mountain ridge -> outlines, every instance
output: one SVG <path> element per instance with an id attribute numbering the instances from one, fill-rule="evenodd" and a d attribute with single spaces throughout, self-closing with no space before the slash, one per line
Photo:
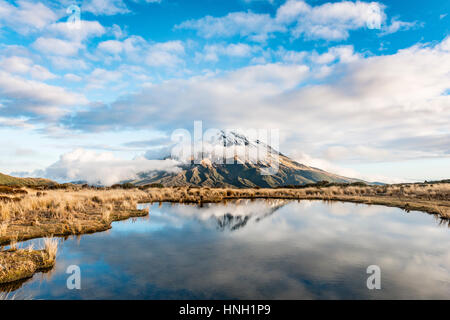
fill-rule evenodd
<path id="1" fill-rule="evenodd" d="M 167 187 L 191 186 L 196 187 L 227 187 L 250 188 L 258 187 L 265 188 L 272 188 L 290 185 L 302 185 L 325 181 L 337 183 L 348 183 L 361 182 L 362 180 L 350 178 L 327 172 L 323 170 L 302 164 L 284 155 L 270 146 L 258 140 L 252 141 L 245 136 L 234 132 L 226 132 L 222 131 L 212 139 L 214 143 L 207 145 L 211 150 L 218 147 L 221 155 L 227 154 L 225 148 L 232 147 L 240 148 L 234 155 L 233 164 L 222 164 L 228 162 L 225 156 L 221 164 L 211 160 L 217 159 L 217 153 L 202 150 L 200 163 L 195 163 L 192 159 L 185 159 L 180 167 L 181 171 L 177 173 L 169 173 L 161 171 L 143 172 L 138 175 L 138 179 L 127 181 L 137 186 L 142 186 L 154 184 L 160 184 Z M 265 151 L 268 156 L 265 160 L 258 159 L 249 162 L 249 154 L 254 154 Z M 263 174 L 277 157 L 278 167 L 272 176 Z"/>

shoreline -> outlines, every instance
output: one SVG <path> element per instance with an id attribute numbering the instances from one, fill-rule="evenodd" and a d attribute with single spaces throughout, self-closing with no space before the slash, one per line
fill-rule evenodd
<path id="1" fill-rule="evenodd" d="M 50 191 L 46 198 L 29 194 L 19 201 L 6 203 L 10 208 L 19 212 L 19 216 L 4 222 L 0 218 L 0 246 L 33 239 L 56 236 L 61 237 L 75 235 L 90 234 L 110 230 L 112 222 L 147 216 L 147 210 L 137 210 L 138 203 L 162 203 L 197 204 L 218 203 L 241 199 L 264 199 L 334 201 L 394 207 L 407 211 L 419 211 L 434 215 L 444 220 L 450 220 L 450 198 L 436 199 L 415 198 L 403 196 L 383 195 L 358 195 L 334 194 L 332 188 L 304 189 L 222 189 L 200 188 L 164 188 L 145 191 L 135 189 L 118 191 L 112 190 L 96 190 Z M 27 208 L 29 204 L 27 200 L 31 202 L 31 207 Z"/>
<path id="2" fill-rule="evenodd" d="M 218 203 L 242 199 L 276 199 L 297 201 L 301 200 L 322 201 L 332 201 L 396 207 L 408 211 L 420 211 L 434 215 L 444 220 L 450 220 L 450 200 L 446 193 L 432 198 L 394 194 L 379 195 L 375 193 L 361 194 L 376 191 L 380 191 L 380 187 L 365 187 L 285 189 L 223 189 L 179 187 L 143 190 L 134 189 L 128 190 L 89 189 L 63 190 L 49 191 L 44 195 L 31 190 L 18 201 L 7 202 L 1 205 L 0 218 L 0 246 L 6 245 L 28 240 L 47 237 L 59 237 L 97 233 L 111 229 L 113 222 L 147 216 L 149 211 L 136 209 L 138 203 L 163 203 L 196 204 Z M 44 259 L 45 250 L 20 249 L 0 251 L 0 284 L 6 284 L 29 278 L 39 271 L 54 267 L 55 259 Z M 7 210 L 9 220 L 5 220 L 5 206 Z"/>
<path id="3" fill-rule="evenodd" d="M 50 270 L 54 267 L 56 260 L 56 256 L 58 248 L 58 240 L 47 238 L 44 241 L 44 248 L 41 250 L 34 250 L 32 245 L 26 249 L 19 249 L 13 244 L 9 250 L 2 251 L 0 257 L 0 285 L 4 286 L 22 280 L 30 278 L 36 273 Z"/>
<path id="4" fill-rule="evenodd" d="M 31 227 L 25 227 L 26 231 L 19 235 L 14 231 L 22 229 L 19 227 L 13 226 L 11 231 L 12 235 L 5 235 L 0 238 L 0 247 L 10 245 L 11 243 L 20 242 L 48 237 L 60 237 L 84 235 L 92 234 L 109 230 L 112 228 L 112 223 L 127 220 L 133 218 L 145 217 L 149 214 L 144 210 L 130 210 L 115 214 L 116 216 L 106 223 L 102 221 L 91 221 L 93 220 L 85 221 L 93 224 L 86 224 L 78 225 L 76 230 L 68 228 L 67 225 L 62 222 L 49 225 L 46 229 L 40 228 L 30 230 Z"/>
<path id="5" fill-rule="evenodd" d="M 10 250 L 3 252 L 0 258 L 1 263 L 0 274 L 0 285 L 6 285 L 33 277 L 37 273 L 52 269 L 55 264 L 55 260 L 49 259 L 46 254 L 45 250 L 36 250 L 18 249 L 16 250 Z"/>

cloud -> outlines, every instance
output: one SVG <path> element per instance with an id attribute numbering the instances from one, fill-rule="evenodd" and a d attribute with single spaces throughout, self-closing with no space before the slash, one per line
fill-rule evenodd
<path id="1" fill-rule="evenodd" d="M 307 38 L 312 39 L 343 40 L 349 38 L 349 31 L 364 28 L 380 28 L 386 18 L 384 11 L 384 6 L 376 2 L 367 3 L 358 1 L 356 2 L 345 1 L 332 3 L 327 3 L 316 6 L 309 6 L 305 1 L 289 0 L 277 10 L 276 21 L 281 24 L 294 24 L 291 34 L 296 38 L 303 35 Z"/>
<path id="2" fill-rule="evenodd" d="M 149 46 L 145 59 L 145 63 L 149 66 L 154 67 L 175 67 L 175 66 L 183 63 L 183 60 L 179 57 L 185 53 L 184 44 L 180 41 L 168 41 L 170 42 L 158 43 Z"/>
<path id="3" fill-rule="evenodd" d="M 284 27 L 277 24 L 275 22 L 268 14 L 257 14 L 250 12 L 240 12 L 230 13 L 226 16 L 217 18 L 211 16 L 207 16 L 198 20 L 189 20 L 184 22 L 179 25 L 175 26 L 175 29 L 191 29 L 196 30 L 198 35 L 206 38 L 219 37 L 231 37 L 237 35 L 249 38 L 256 41 L 265 41 L 271 33 L 285 31 Z"/>
<path id="4" fill-rule="evenodd" d="M 311 62 L 322 65 L 323 64 L 329 64 L 334 63 L 337 61 L 344 63 L 354 62 L 362 57 L 354 51 L 354 47 L 350 45 L 346 45 L 344 46 L 337 46 L 329 48 L 328 51 L 322 54 L 318 54 L 315 52 L 309 57 Z"/>
<path id="5" fill-rule="evenodd" d="M 104 88 L 106 85 L 112 83 L 117 82 L 121 79 L 123 75 L 122 72 L 117 71 L 113 71 L 100 68 L 96 68 L 86 77 L 87 87 L 87 88 L 92 89 Z"/>
<path id="6" fill-rule="evenodd" d="M 132 12 L 128 8 L 126 4 L 123 0 L 88 0 L 83 2 L 82 10 L 93 13 L 95 15 L 105 15 L 110 16 L 120 14 L 126 14 Z M 161 3 L 163 0 L 133 0 L 133 2 L 140 3 Z"/>
<path id="7" fill-rule="evenodd" d="M 350 31 L 360 29 L 381 29 L 386 21 L 385 6 L 377 2 L 346 1 L 325 3 L 321 5 L 312 6 L 301 0 L 289 0 L 278 8 L 275 17 L 265 14 L 259 14 L 251 12 L 235 12 L 222 17 L 207 16 L 197 20 L 189 20 L 177 25 L 174 29 L 191 29 L 196 31 L 198 35 L 206 38 L 219 37 L 232 37 L 238 35 L 256 41 L 266 41 L 275 32 L 288 33 L 294 38 L 298 38 L 302 36 L 307 39 L 324 39 L 330 41 L 338 41 L 348 39 Z M 394 19 L 390 26 L 385 26 L 385 34 L 412 27 L 412 23 L 399 21 Z"/>
<path id="8" fill-rule="evenodd" d="M 155 126 L 172 127 L 179 125 L 183 127 L 193 119 L 206 119 L 225 121 L 235 119 L 241 111 L 248 110 L 246 106 L 256 106 L 263 107 L 265 98 L 269 98 L 295 87 L 297 83 L 306 77 L 309 69 L 305 66 L 271 64 L 269 65 L 247 67 L 233 72 L 226 73 L 221 77 L 208 76 L 196 77 L 186 80 L 169 80 L 160 85 L 154 85 L 146 88 L 142 93 L 123 97 L 116 101 L 112 106 L 79 113 L 72 118 L 66 120 L 68 125 L 74 128 L 82 128 L 86 130 L 95 130 L 100 127 L 104 129 L 118 126 L 122 128 L 147 128 Z M 148 119 L 156 119 L 149 123 Z"/>
<path id="9" fill-rule="evenodd" d="M 71 107 L 79 106 L 87 103 L 86 98 L 82 95 L 70 92 L 61 87 L 49 85 L 38 81 L 24 79 L 15 75 L 10 74 L 0 70 L 0 94 L 4 100 L 3 105 L 0 109 L 0 116 L 16 117 L 21 116 L 47 119 L 56 119 L 69 111 Z"/>
<path id="10" fill-rule="evenodd" d="M 35 175 L 39 175 L 60 181 L 86 181 L 93 184 L 111 185 L 123 181 L 137 178 L 137 174 L 143 172 L 158 171 L 177 172 L 181 170 L 177 167 L 178 162 L 171 160 L 149 160 L 142 157 L 131 160 L 124 160 L 115 157 L 113 153 L 108 152 L 100 153 L 93 151 L 81 149 L 77 149 L 61 156 L 59 160 L 41 172 L 35 172 Z"/>
<path id="11" fill-rule="evenodd" d="M 39 51 L 44 54 L 52 55 L 69 56 L 74 56 L 78 54 L 79 50 L 85 48 L 81 43 L 59 39 L 60 38 L 53 38 L 39 37 L 32 45 L 33 48 Z"/>
<path id="12" fill-rule="evenodd" d="M 413 28 L 418 27 L 420 24 L 417 22 L 406 22 L 398 20 L 394 18 L 391 21 L 390 25 L 387 25 L 383 26 L 382 31 L 379 36 L 381 36 L 398 32 L 398 31 L 402 31 L 409 30 Z"/>
<path id="13" fill-rule="evenodd" d="M 275 0 L 242 0 L 246 3 L 259 2 L 267 2 L 271 4 L 274 4 Z"/>
<path id="14" fill-rule="evenodd" d="M 51 23 L 58 20 L 58 16 L 49 8 L 40 2 L 24 1 L 16 1 L 16 5 L 0 0 L 0 27 L 5 26 L 12 29 L 17 32 L 25 35 L 34 32 L 40 31 L 42 30 Z"/>
<path id="15" fill-rule="evenodd" d="M 236 44 L 213 44 L 207 45 L 203 48 L 203 52 L 195 54 L 197 61 L 208 61 L 217 62 L 220 56 L 224 56 L 237 58 L 248 57 L 257 49 L 257 47 L 253 47 L 243 43 L 238 43 Z"/>
<path id="16" fill-rule="evenodd" d="M 131 36 L 122 41 L 118 40 L 109 40 L 102 42 L 98 43 L 98 49 L 106 53 L 116 55 L 124 53 L 131 58 L 136 58 L 143 55 L 148 45 L 146 41 L 142 37 L 136 36 Z"/>
<path id="17" fill-rule="evenodd" d="M 23 74 L 29 72 L 30 68 L 32 64 L 33 63 L 31 59 L 23 57 L 13 56 L 12 57 L 4 58 L 0 61 L 0 68 L 1 68 L 6 71 L 12 73 L 16 73 Z"/>
<path id="18" fill-rule="evenodd" d="M 84 2 L 82 7 L 82 11 L 90 12 L 96 15 L 108 15 L 125 14 L 130 12 L 123 0 L 89 0 Z"/>
<path id="19" fill-rule="evenodd" d="M 39 65 L 33 64 L 32 60 L 24 57 L 12 56 L 13 57 L 2 58 L 0 61 L 0 68 L 10 73 L 21 74 L 28 74 L 34 79 L 43 80 L 53 79 L 57 77 L 47 69 Z"/>
<path id="20" fill-rule="evenodd" d="M 345 147 L 353 160 L 370 161 L 409 159 L 426 156 L 433 157 L 447 157 L 450 143 L 444 140 L 430 151 L 424 143 L 416 145 L 417 151 L 401 143 L 399 139 L 427 136 L 444 136 L 449 134 L 448 124 L 450 120 L 450 77 L 450 37 L 439 43 L 418 45 L 384 56 L 355 56 L 351 47 L 338 47 L 329 49 L 330 57 L 311 54 L 304 59 L 316 60 L 316 66 L 277 63 L 247 67 L 233 71 L 183 79 L 176 79 L 146 87 L 141 93 L 123 96 L 110 105 L 76 113 L 63 121 L 70 128 L 90 131 L 101 130 L 135 128 L 170 130 L 177 128 L 191 129 L 195 120 L 204 120 L 204 127 L 227 128 L 280 128 L 282 133 L 281 151 L 286 153 L 299 149 L 315 157 L 325 154 L 328 149 L 334 146 Z M 317 78 L 316 69 L 321 67 L 324 62 L 329 70 L 324 76 Z M 360 146 L 369 148 L 375 152 L 363 152 Z M 385 150 L 385 154 L 376 151 Z"/>
<path id="21" fill-rule="evenodd" d="M 68 73 L 69 74 L 65 74 L 64 77 L 65 80 L 73 82 L 80 82 L 83 78 L 79 76 L 74 74 Z"/>
<path id="22" fill-rule="evenodd" d="M 24 129 L 28 129 L 33 128 L 33 125 L 29 124 L 27 120 L 28 119 L 20 118 L 10 118 L 0 117 L 0 127 L 10 127 Z M 1 108 L 1 104 L 0 106 Z"/>
<path id="23" fill-rule="evenodd" d="M 174 67 L 184 62 L 182 58 L 185 54 L 185 47 L 183 41 L 151 42 L 147 42 L 142 37 L 132 36 L 124 40 L 109 40 L 99 43 L 97 48 L 103 54 L 115 56 L 116 58 L 125 57 L 130 61 L 134 61 L 141 64 L 143 60 L 147 66 L 154 67 Z"/>
<path id="24" fill-rule="evenodd" d="M 321 157 L 314 157 L 308 154 L 302 152 L 298 152 L 294 151 L 294 152 L 291 156 L 298 162 L 312 167 L 319 168 L 326 171 L 343 176 L 350 177 L 363 180 L 369 182 L 397 183 L 405 182 L 405 179 L 397 177 L 380 175 L 381 174 L 364 174 L 356 170 L 344 167 L 337 165 L 334 161 Z"/>
<path id="25" fill-rule="evenodd" d="M 115 55 L 118 54 L 122 53 L 124 49 L 123 43 L 121 41 L 115 40 L 109 40 L 99 43 L 98 48 L 99 49 L 101 50 Z"/>
<path id="26" fill-rule="evenodd" d="M 49 59 L 52 64 L 54 68 L 64 70 L 84 70 L 89 69 L 89 66 L 86 61 L 83 60 L 78 58 L 74 58 L 62 56 L 50 56 Z"/>
<path id="27" fill-rule="evenodd" d="M 62 22 L 54 23 L 50 25 L 46 28 L 46 32 L 54 36 L 58 37 L 62 37 L 70 41 L 79 43 L 90 38 L 102 36 L 106 33 L 106 29 L 97 21 L 93 21 L 81 20 L 79 23 L 79 27 L 76 28 L 71 25 L 73 24 L 66 22 Z"/>

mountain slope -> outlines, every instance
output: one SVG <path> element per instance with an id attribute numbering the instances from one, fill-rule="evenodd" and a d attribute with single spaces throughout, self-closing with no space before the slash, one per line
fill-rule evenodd
<path id="1" fill-rule="evenodd" d="M 218 164 L 211 160 L 215 155 L 202 153 L 204 160 L 199 164 L 193 164 L 192 161 L 184 161 L 179 173 L 156 172 L 140 173 L 138 179 L 130 182 L 136 185 L 141 186 L 152 184 L 161 184 L 165 186 L 192 186 L 215 187 L 255 187 L 270 188 L 291 185 L 300 185 L 324 181 L 342 183 L 352 183 L 360 180 L 345 177 L 334 174 L 315 168 L 303 165 L 287 157 L 275 150 L 271 147 L 258 140 L 253 141 L 242 135 L 236 133 L 223 131 L 211 142 L 214 147 L 220 146 L 229 147 L 241 147 L 246 150 L 248 159 L 248 154 L 258 150 L 269 151 L 268 161 L 244 161 L 242 155 L 235 155 L 234 160 L 234 164 Z M 273 175 L 262 175 L 262 171 L 268 169 L 268 163 L 274 158 L 273 154 L 279 154 L 279 167 L 277 173 Z"/>
<path id="2" fill-rule="evenodd" d="M 51 185 L 56 185 L 57 183 L 53 181 L 47 179 L 37 178 L 20 178 L 14 177 L 0 173 L 0 185 L 9 186 L 16 186 L 21 187 L 30 186 Z"/>

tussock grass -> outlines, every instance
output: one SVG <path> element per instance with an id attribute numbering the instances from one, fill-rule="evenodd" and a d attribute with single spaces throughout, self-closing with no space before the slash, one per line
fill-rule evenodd
<path id="1" fill-rule="evenodd" d="M 17 234 L 17 240 L 22 241 L 28 239 L 53 235 L 60 236 L 108 230 L 112 221 L 121 220 L 133 216 L 141 216 L 147 213 L 136 210 L 138 202 L 147 198 L 147 193 L 139 190 L 104 190 L 73 188 L 75 189 L 66 189 L 48 190 L 44 193 L 28 189 L 26 195 L 18 202 L 0 202 L 0 244 L 6 244 L 12 241 L 14 234 Z"/>
<path id="2" fill-rule="evenodd" d="M 54 238 L 45 238 L 44 241 L 44 250 L 47 256 L 47 259 L 51 261 L 54 261 L 56 258 L 57 253 L 58 249 L 58 240 Z"/>
<path id="3" fill-rule="evenodd" d="M 31 245 L 25 249 L 19 249 L 15 246 L 10 245 L 10 249 L 5 251 L 0 251 L 0 284 L 4 284 L 32 277 L 37 272 L 51 268 L 54 266 L 56 260 L 56 256 L 58 248 L 58 240 L 54 238 L 46 238 L 44 241 L 44 250 L 34 250 L 33 245 Z"/>

